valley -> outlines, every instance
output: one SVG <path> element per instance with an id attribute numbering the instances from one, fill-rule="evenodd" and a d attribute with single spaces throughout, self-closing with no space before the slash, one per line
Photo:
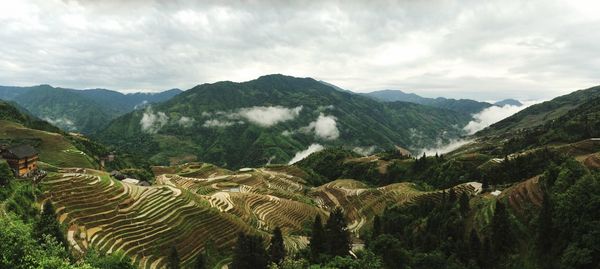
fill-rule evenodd
<path id="1" fill-rule="evenodd" d="M 439 139 L 432 127 L 454 128 L 456 136 L 464 136 L 461 129 L 447 125 L 469 122 L 460 112 L 401 102 L 380 103 L 323 86 L 318 93 L 325 96 L 317 103 L 295 103 L 286 97 L 273 102 L 253 101 L 251 94 L 239 100 L 238 108 L 227 110 L 211 102 L 203 103 L 205 96 L 219 94 L 212 87 L 231 92 L 249 91 L 256 87 L 267 87 L 276 97 L 303 93 L 302 99 L 310 99 L 313 89 L 323 83 L 278 75 L 262 77 L 246 84 L 216 83 L 187 91 L 162 104 L 139 109 L 116 119 L 106 130 L 91 137 L 63 131 L 27 113 L 10 103 L 1 103 L 0 140 L 7 144 L 29 144 L 39 151 L 39 166 L 43 173 L 41 180 L 31 183 L 24 179 L 8 179 L 0 193 L 2 215 L 15 226 L 21 221 L 39 223 L 38 212 L 50 203 L 58 231 L 64 235 L 64 243 L 72 258 L 81 262 L 118 257 L 123 263 L 136 268 L 164 268 L 170 266 L 174 249 L 181 267 L 193 267 L 199 257 L 212 257 L 205 263 L 215 268 L 226 268 L 239 262 L 240 234 L 266 243 L 273 239 L 273 230 L 280 230 L 287 261 L 341 268 L 328 249 L 318 251 L 326 254 L 314 257 L 317 219 L 328 220 L 324 228 L 330 229 L 338 211 L 343 213 L 343 231 L 348 235 L 348 263 L 382 263 L 379 268 L 397 268 L 398 261 L 421 269 L 426 259 L 446 259 L 445 263 L 459 266 L 470 262 L 484 268 L 499 257 L 512 257 L 511 265 L 528 263 L 539 247 L 518 253 L 517 249 L 537 242 L 542 224 L 538 221 L 550 198 L 560 201 L 579 199 L 581 195 L 565 196 L 561 193 L 582 191 L 581 184 L 595 186 L 600 165 L 600 144 L 595 127 L 598 123 L 598 98 L 592 97 L 576 104 L 563 101 L 582 98 L 581 92 L 530 107 L 470 137 L 470 142 L 444 154 L 414 156 L 400 145 L 420 145 L 426 140 L 394 140 L 398 137 L 412 137 L 399 126 L 421 126 L 423 135 L 429 132 Z M 281 132 L 309 127 L 314 117 L 333 119 L 335 139 L 320 135 L 316 126 L 285 135 Z M 293 153 L 315 143 L 326 145 L 287 164 Z M 541 112 L 551 119 L 528 128 L 504 126 L 524 126 Z M 505 239 L 506 249 L 485 249 L 484 245 Z M 370 114 L 349 113 L 364 105 L 369 107 Z M 230 125 L 206 126 L 211 121 L 236 121 Z M 551 215 L 556 227 L 565 227 L 559 216 Z M 208 143 L 217 155 L 202 155 Z M 335 106 L 324 108 L 336 98 L 343 98 Z M 460 252 L 467 248 L 481 247 L 477 252 Z M 195 124 L 187 125 L 180 122 L 184 117 Z M 577 241 L 580 235 L 562 234 Z M 547 112 L 547 107 L 557 107 L 558 112 Z M 380 127 L 366 130 L 361 124 Z M 387 257 L 386 250 L 399 252 Z M 556 208 L 557 212 L 567 214 L 564 208 Z M 204 97 L 191 102 L 197 94 Z M 562 246 L 563 256 L 570 253 Z M 384 145 L 374 141 L 390 141 Z"/>

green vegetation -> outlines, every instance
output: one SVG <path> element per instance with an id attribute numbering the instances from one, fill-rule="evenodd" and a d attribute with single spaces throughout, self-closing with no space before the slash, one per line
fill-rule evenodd
<path id="1" fill-rule="evenodd" d="M 237 240 L 236 246 L 234 250 L 233 260 L 231 264 L 231 269 L 266 269 L 269 263 L 269 257 L 265 248 L 263 240 L 260 236 L 248 235 L 240 233 Z"/>
<path id="2" fill-rule="evenodd" d="M 116 119 L 104 130 L 95 135 L 100 141 L 148 159 L 153 163 L 167 165 L 199 160 L 230 168 L 252 167 L 261 166 L 267 163 L 288 163 L 297 151 L 304 150 L 314 142 L 328 146 L 342 146 L 352 149 L 356 147 L 375 146 L 379 149 L 393 149 L 397 145 L 414 149 L 430 145 L 439 139 L 445 141 L 463 134 L 462 127 L 472 118 L 468 114 L 410 103 L 381 103 L 366 97 L 341 91 L 310 78 L 297 78 L 280 75 L 268 75 L 245 83 L 222 82 L 200 85 L 178 95 L 169 101 L 153 106 L 151 110 L 135 111 Z M 256 107 L 278 107 L 282 109 L 301 109 L 287 120 L 268 126 L 258 124 L 239 115 L 241 110 Z M 328 133 L 332 136 L 319 137 L 308 127 L 321 116 L 335 117 L 337 132 Z M 150 128 L 143 132 L 141 123 L 143 119 Z M 193 120 L 193 124 L 183 124 Z"/>
<path id="3" fill-rule="evenodd" d="M 398 102 L 396 101 L 409 102 L 424 105 L 440 108 L 451 110 L 467 114 L 475 114 L 486 108 L 487 108 L 493 105 L 485 102 L 480 102 L 468 99 L 459 99 L 461 100 L 442 98 L 443 97 L 435 98 L 428 98 L 422 97 L 413 93 L 409 94 L 399 90 L 383 90 L 367 93 L 366 95 L 380 101 L 389 102 Z M 504 104 L 502 103 L 498 105 Z"/>
<path id="4" fill-rule="evenodd" d="M 127 94 L 103 89 L 81 90 L 58 88 L 47 85 L 40 85 L 31 87 L 8 87 L 0 86 L 0 99 L 13 101 L 28 110 L 31 114 L 48 121 L 66 131 L 75 131 L 89 134 L 100 129 L 113 119 L 147 103 L 154 103 L 166 101 L 182 91 L 172 90 L 156 94 L 142 93 Z"/>
<path id="5" fill-rule="evenodd" d="M 273 234 L 268 250 L 271 262 L 276 264 L 280 264 L 282 263 L 284 258 L 285 258 L 286 253 L 284 245 L 283 236 L 280 228 L 276 227 L 273 232 Z"/>

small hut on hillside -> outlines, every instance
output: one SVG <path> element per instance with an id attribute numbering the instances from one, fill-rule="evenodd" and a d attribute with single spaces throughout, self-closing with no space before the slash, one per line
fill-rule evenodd
<path id="1" fill-rule="evenodd" d="M 21 145 L 17 146 L 7 147 L 0 149 L 0 156 L 5 159 L 17 177 L 28 177 L 32 176 L 37 172 L 38 168 L 37 164 L 38 158 L 38 151 L 29 145 Z"/>

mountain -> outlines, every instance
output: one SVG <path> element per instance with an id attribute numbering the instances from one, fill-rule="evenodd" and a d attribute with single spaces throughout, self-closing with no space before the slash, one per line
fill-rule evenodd
<path id="1" fill-rule="evenodd" d="M 292 159 L 297 152 L 305 150 L 312 144 L 351 147 L 373 147 L 381 149 L 391 149 L 398 146 L 415 150 L 442 141 L 447 141 L 463 134 L 462 127 L 472 118 L 468 114 L 444 109 L 403 102 L 382 103 L 360 95 L 342 91 L 310 78 L 298 78 L 280 75 L 268 75 L 248 82 L 236 83 L 227 81 L 200 85 L 182 93 L 167 101 L 142 110 L 134 111 L 116 119 L 105 129 L 95 135 L 100 140 L 121 150 L 134 152 L 150 158 L 151 162 L 165 164 L 199 159 L 227 167 L 258 166 L 268 162 L 285 163 Z"/>
<path id="2" fill-rule="evenodd" d="M 81 90 L 58 88 L 47 85 L 40 85 L 31 87 L 10 87 L 0 86 L 0 99 L 14 101 L 35 115 L 67 131 L 74 131 L 88 134 L 106 125 L 110 120 L 147 104 L 161 102 L 171 98 L 182 91 L 175 89 L 159 93 L 140 93 L 124 94 L 119 92 L 101 89 Z"/>
<path id="3" fill-rule="evenodd" d="M 505 99 L 494 103 L 494 105 L 502 107 L 507 105 L 514 106 L 520 106 L 524 105 L 519 101 L 514 99 Z"/>
<path id="4" fill-rule="evenodd" d="M 489 135 L 497 135 L 515 132 L 524 129 L 530 129 L 542 125 L 566 115 L 570 111 L 596 98 L 600 97 L 600 86 L 596 86 L 588 89 L 576 91 L 539 104 L 533 105 L 507 118 L 496 123 L 481 131 L 478 135 L 482 136 Z"/>
<path id="5" fill-rule="evenodd" d="M 89 146 L 93 144 L 84 137 L 71 136 L 63 132 L 59 129 L 44 121 L 21 112 L 18 108 L 7 102 L 0 101 L 0 144 L 16 145 L 21 144 L 28 144 L 36 148 L 40 153 L 40 161 L 44 162 L 51 165 L 61 167 L 65 166 L 70 167 L 97 168 L 98 165 L 93 156 L 99 152 L 91 151 Z"/>
<path id="6" fill-rule="evenodd" d="M 406 93 L 400 90 L 383 90 L 366 93 L 365 95 L 380 101 L 387 102 L 401 101 L 414 103 L 446 109 L 464 113 L 473 114 L 477 113 L 486 108 L 492 106 L 492 104 L 466 99 L 449 99 L 441 97 L 435 98 L 430 98 L 422 97 L 413 93 Z"/>

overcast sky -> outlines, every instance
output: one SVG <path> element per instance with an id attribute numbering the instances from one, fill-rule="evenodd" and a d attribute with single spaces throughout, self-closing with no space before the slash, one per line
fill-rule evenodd
<path id="1" fill-rule="evenodd" d="M 106 88 L 125 91 L 140 90 L 154 91 L 175 88 L 187 89 L 199 84 L 223 80 L 246 81 L 265 74 L 278 73 L 320 79 L 350 90 L 362 92 L 381 89 L 399 89 L 427 96 L 457 97 L 490 100 L 512 97 L 523 99 L 546 99 L 575 90 L 600 84 L 600 0 L 456 1 L 290 1 L 286 4 L 281 1 L 170 1 L 166 4 L 155 1 L 67 1 L 50 0 L 30 1 L 0 0 L 0 85 L 22 85 L 51 84 L 55 86 L 78 88 Z"/>

